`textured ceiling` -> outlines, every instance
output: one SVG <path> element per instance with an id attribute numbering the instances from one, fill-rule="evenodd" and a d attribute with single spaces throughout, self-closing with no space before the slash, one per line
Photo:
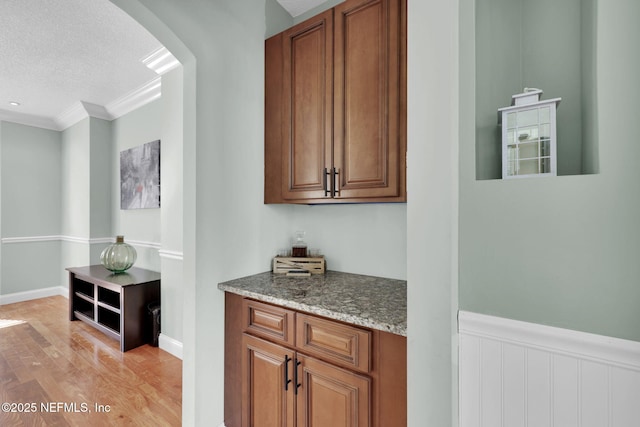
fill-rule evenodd
<path id="1" fill-rule="evenodd" d="M 139 88 L 157 77 L 156 73 L 145 66 L 140 60 L 160 48 L 161 44 L 133 19 L 107 0 L 0 0 L 0 112 L 5 117 L 10 113 L 23 114 L 51 118 L 58 117 L 80 101 L 103 106 Z M 16 107 L 9 105 L 12 100 L 22 104 Z"/>
<path id="2" fill-rule="evenodd" d="M 0 119 L 30 124 L 33 118 L 57 121 L 80 103 L 104 107 L 151 83 L 158 75 L 141 61 L 162 47 L 156 39 L 128 15 L 107 0 L 0 0 Z M 327 0 L 277 0 L 294 18 Z M 15 101 L 19 106 L 9 105 Z"/>

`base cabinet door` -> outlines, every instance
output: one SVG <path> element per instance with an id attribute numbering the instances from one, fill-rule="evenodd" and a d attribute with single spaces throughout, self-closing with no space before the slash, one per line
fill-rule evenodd
<path id="1" fill-rule="evenodd" d="M 371 380 L 367 377 L 329 364 L 244 333 L 243 338 L 243 373 L 242 426 L 249 427 L 370 427 L 371 398 Z"/>
<path id="2" fill-rule="evenodd" d="M 243 358 L 242 362 L 243 374 L 242 427 L 295 427 L 295 402 L 291 379 L 294 356 L 294 352 L 286 348 L 243 333 Z"/>
<path id="3" fill-rule="evenodd" d="M 297 358 L 298 380 L 299 388 L 297 392 L 297 427 L 370 427 L 370 395 L 371 386 L 369 378 L 331 365 L 310 357 L 298 354 Z"/>

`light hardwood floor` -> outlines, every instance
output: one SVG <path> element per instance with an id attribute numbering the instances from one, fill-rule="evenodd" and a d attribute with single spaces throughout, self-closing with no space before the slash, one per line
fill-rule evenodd
<path id="1" fill-rule="evenodd" d="M 0 404 L 0 426 L 181 426 L 182 361 L 161 349 L 145 345 L 121 354 L 117 342 L 80 321 L 68 321 L 68 299 L 59 296 L 0 306 Z"/>

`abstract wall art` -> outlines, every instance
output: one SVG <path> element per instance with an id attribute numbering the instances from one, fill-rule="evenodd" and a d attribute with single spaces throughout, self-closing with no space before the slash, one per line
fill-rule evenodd
<path id="1" fill-rule="evenodd" d="M 121 210 L 159 208 L 160 206 L 160 140 L 157 140 L 126 150 L 120 152 L 121 208 Z"/>

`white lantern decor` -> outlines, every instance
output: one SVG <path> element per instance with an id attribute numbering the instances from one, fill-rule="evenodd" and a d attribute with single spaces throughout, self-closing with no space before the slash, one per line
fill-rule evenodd
<path id="1" fill-rule="evenodd" d="M 511 106 L 498 109 L 498 123 L 502 128 L 502 179 L 545 176 L 556 176 L 557 172 L 556 110 L 562 98 L 557 98 L 546 100 L 540 100 L 543 91 L 539 89 L 525 88 L 523 93 L 513 95 Z"/>

